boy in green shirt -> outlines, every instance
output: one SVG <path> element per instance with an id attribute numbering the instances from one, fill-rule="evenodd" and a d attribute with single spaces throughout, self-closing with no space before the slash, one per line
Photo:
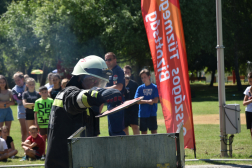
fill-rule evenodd
<path id="1" fill-rule="evenodd" d="M 40 98 L 35 101 L 34 112 L 35 112 L 34 114 L 35 126 L 36 124 L 39 130 L 40 134 L 42 137 L 45 143 L 46 143 L 48 129 L 48 125 L 51 108 L 53 103 L 53 99 L 49 98 L 48 95 L 48 91 L 47 87 L 43 86 L 39 88 L 39 92 L 41 96 L 41 98 Z M 45 159 L 43 155 L 41 159 L 43 160 Z"/>

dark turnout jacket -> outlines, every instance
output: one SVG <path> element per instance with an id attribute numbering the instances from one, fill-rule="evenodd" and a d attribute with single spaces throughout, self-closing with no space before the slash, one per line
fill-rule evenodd
<path id="1" fill-rule="evenodd" d="M 94 116 L 99 113 L 99 107 L 85 108 L 80 104 L 82 96 L 85 91 L 74 86 L 68 86 L 63 90 L 58 93 L 55 99 L 51 110 L 48 128 L 48 144 L 45 163 L 45 168 L 68 168 L 69 166 L 67 139 L 69 137 L 81 127 L 86 125 L 87 132 L 87 136 L 97 136 L 99 133 L 99 119 Z"/>

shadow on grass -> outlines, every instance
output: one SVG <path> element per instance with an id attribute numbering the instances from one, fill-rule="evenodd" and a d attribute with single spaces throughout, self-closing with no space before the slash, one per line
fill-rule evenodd
<path id="1" fill-rule="evenodd" d="M 218 86 L 209 87 L 208 85 L 198 84 L 194 84 L 189 86 L 191 87 L 191 92 L 192 102 L 210 101 L 218 101 Z M 233 86 L 225 86 L 225 90 L 226 100 L 228 101 L 243 100 L 244 96 L 243 91 L 238 91 L 237 86 L 235 85 Z M 248 85 L 242 85 L 244 91 Z"/>

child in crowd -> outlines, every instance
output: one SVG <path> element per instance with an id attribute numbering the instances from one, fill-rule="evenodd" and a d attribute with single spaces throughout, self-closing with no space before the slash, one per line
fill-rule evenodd
<path id="1" fill-rule="evenodd" d="M 10 128 L 11 126 L 12 121 L 14 120 L 11 108 L 10 107 L 10 106 L 15 104 L 13 99 L 11 90 L 9 90 L 6 78 L 2 75 L 0 75 L 0 126 L 1 128 L 4 124 Z M 8 133 L 9 135 L 9 132 Z"/>
<path id="2" fill-rule="evenodd" d="M 66 86 L 69 81 L 67 78 L 64 78 L 63 80 L 62 78 L 61 85 L 62 90 L 65 89 Z"/>
<path id="3" fill-rule="evenodd" d="M 12 94 L 14 99 L 17 103 L 18 104 L 17 108 L 17 112 L 18 116 L 17 117 L 20 123 L 21 129 L 22 141 L 23 143 L 26 139 L 28 134 L 27 135 L 26 120 L 25 121 L 26 116 L 25 109 L 22 102 L 22 95 L 25 90 L 25 86 L 24 76 L 22 72 L 16 72 L 13 76 L 13 78 L 15 82 L 16 85 L 12 88 Z"/>
<path id="4" fill-rule="evenodd" d="M 252 72 L 249 72 L 247 78 L 248 76 L 248 81 L 250 85 L 251 86 L 248 86 L 244 92 L 245 96 L 244 95 L 243 105 L 246 106 L 245 112 L 246 116 L 246 119 L 247 129 L 249 129 L 251 134 L 251 140 L 252 138 L 252 86 L 251 88 L 252 84 Z"/>
<path id="5" fill-rule="evenodd" d="M 125 135 L 129 135 L 129 127 L 131 127 L 133 131 L 133 134 L 136 135 L 140 134 L 138 123 L 138 117 L 139 105 L 137 104 L 134 105 L 129 107 L 125 109 L 124 116 L 124 127 L 125 125 L 124 132 L 127 134 Z M 125 76 L 125 89 L 127 92 L 125 95 L 125 101 L 129 100 L 134 99 L 135 94 L 138 87 L 139 86 L 134 80 L 130 79 L 132 74 L 132 69 L 130 65 L 125 65 L 123 69 Z"/>
<path id="6" fill-rule="evenodd" d="M 28 73 L 27 75 L 26 73 L 24 76 L 25 83 L 26 81 L 29 77 Z"/>
<path id="7" fill-rule="evenodd" d="M 57 73 L 56 73 L 52 75 L 53 85 L 54 85 L 53 88 L 52 88 L 48 90 L 49 96 L 50 97 L 53 99 L 55 99 L 55 98 L 58 93 L 58 92 L 62 90 L 61 85 L 60 75 Z"/>
<path id="8" fill-rule="evenodd" d="M 8 150 L 7 145 L 4 139 L 2 138 L 0 138 L 0 161 L 7 161 L 8 155 Z M 2 132 L 1 128 L 0 127 L 0 137 Z"/>
<path id="9" fill-rule="evenodd" d="M 38 134 L 38 130 L 37 126 L 33 125 L 29 127 L 29 132 L 30 136 L 27 138 L 25 142 L 22 142 L 22 147 L 24 150 L 26 156 L 24 156 L 22 160 L 19 161 L 23 161 L 28 160 L 29 156 L 32 159 L 41 159 L 42 155 L 45 151 L 45 143 L 42 137 Z"/>
<path id="10" fill-rule="evenodd" d="M 22 98 L 23 104 L 26 109 L 26 125 L 27 131 L 30 126 L 35 124 L 34 119 L 34 113 L 33 108 L 34 110 L 34 104 L 37 99 L 41 97 L 39 93 L 35 91 L 35 80 L 32 78 L 27 78 L 26 81 L 26 85 L 28 90 L 23 93 Z"/>
<path id="11" fill-rule="evenodd" d="M 53 88 L 53 84 L 52 77 L 53 73 L 49 73 L 47 77 L 48 79 L 48 83 L 44 86 L 46 86 L 48 90 L 52 88 Z"/>
<path id="12" fill-rule="evenodd" d="M 157 132 L 157 110 L 158 96 L 159 98 L 157 86 L 150 81 L 150 74 L 149 70 L 145 69 L 144 69 L 140 72 L 139 77 L 140 75 L 142 82 L 145 84 L 140 85 L 137 89 L 136 93 L 135 94 L 135 98 L 139 97 L 144 96 L 143 100 L 142 100 L 138 102 L 139 106 L 139 111 L 138 115 L 139 119 L 139 127 L 142 135 L 143 134 L 147 134 L 148 127 L 152 134 L 156 134 Z"/>
<path id="13" fill-rule="evenodd" d="M 8 136 L 8 128 L 7 126 L 3 126 L 2 129 L 2 137 L 6 142 L 8 149 L 8 157 L 11 158 L 15 158 L 15 156 L 18 152 L 15 148 L 12 137 L 10 136 Z"/>
<path id="14" fill-rule="evenodd" d="M 40 91 L 41 98 L 35 101 L 35 105 L 34 109 L 35 115 L 34 113 L 35 123 L 39 129 L 41 135 L 44 141 L 45 142 L 46 142 L 48 129 L 49 118 L 52 105 L 53 101 L 53 99 L 49 98 L 48 95 L 48 91 L 46 87 L 44 86 L 43 86 L 39 88 L 39 93 Z M 43 156 L 41 159 L 44 159 L 44 152 L 43 154 L 42 152 Z"/>

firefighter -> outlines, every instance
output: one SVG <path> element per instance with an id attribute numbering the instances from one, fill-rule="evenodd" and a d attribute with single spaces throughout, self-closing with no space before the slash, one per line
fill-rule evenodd
<path id="1" fill-rule="evenodd" d="M 104 89 L 107 83 L 109 78 L 112 74 L 112 71 L 108 70 L 108 68 L 104 60 L 97 56 L 91 55 L 93 56 L 88 56 L 78 61 L 78 63 L 76 64 L 72 73 L 73 76 L 68 83 L 66 88 L 59 92 L 56 97 L 53 104 L 50 114 L 48 129 L 48 146 L 46 155 L 45 166 L 47 168 L 68 168 L 69 166 L 67 139 L 69 137 L 81 127 L 86 126 L 86 136 L 97 136 L 99 133 L 99 119 L 95 119 L 95 115 L 99 114 L 99 106 L 104 103 L 108 100 L 115 100 L 117 104 L 120 104 L 122 99 L 120 91 L 113 89 Z"/>

